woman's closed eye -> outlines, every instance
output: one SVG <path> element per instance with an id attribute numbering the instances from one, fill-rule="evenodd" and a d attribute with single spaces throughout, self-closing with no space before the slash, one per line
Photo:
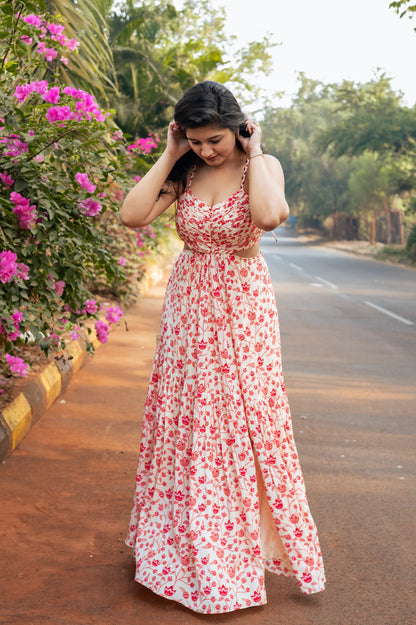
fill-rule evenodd
<path id="1" fill-rule="evenodd" d="M 188 139 L 189 143 L 196 146 L 200 145 L 200 143 L 199 141 L 195 141 L 191 139 Z M 222 140 L 220 139 L 216 140 L 210 140 L 209 143 L 212 144 L 217 144 Z"/>

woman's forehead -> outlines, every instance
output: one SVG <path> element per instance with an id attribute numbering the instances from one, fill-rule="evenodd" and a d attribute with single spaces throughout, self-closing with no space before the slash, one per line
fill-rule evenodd
<path id="1" fill-rule="evenodd" d="M 208 125 L 195 128 L 190 128 L 186 129 L 186 135 L 188 139 L 204 140 L 217 138 L 222 136 L 226 133 L 231 131 L 227 128 L 216 126 Z"/>

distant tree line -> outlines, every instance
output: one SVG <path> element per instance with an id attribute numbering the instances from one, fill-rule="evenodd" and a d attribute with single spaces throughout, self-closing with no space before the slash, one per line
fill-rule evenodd
<path id="1" fill-rule="evenodd" d="M 383 74 L 376 75 L 373 80 L 362 84 L 348 81 L 326 85 L 300 74 L 298 91 L 290 107 L 269 108 L 265 112 L 263 125 L 266 145 L 269 151 L 279 157 L 286 173 L 287 195 L 293 212 L 303 226 L 311 226 L 320 228 L 324 225 L 339 238 L 364 238 L 402 244 L 415 219 L 416 209 L 416 109 L 403 105 L 401 94 L 393 91 L 390 79 Z"/>

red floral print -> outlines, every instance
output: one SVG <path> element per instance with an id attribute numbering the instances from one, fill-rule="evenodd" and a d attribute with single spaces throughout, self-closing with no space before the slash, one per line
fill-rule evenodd
<path id="1" fill-rule="evenodd" d="M 242 184 L 240 190 L 225 201 L 213 206 L 206 205 L 193 194 L 189 184 L 178 203 L 176 221 L 178 233 L 190 249 L 181 252 L 169 280 L 162 317 L 160 341 L 156 353 L 145 406 L 135 496 L 127 542 L 134 550 L 136 561 L 136 580 L 161 595 L 177 601 L 197 612 L 209 614 L 227 612 L 265 603 L 264 570 L 295 578 L 305 594 L 323 590 L 325 579 L 317 531 L 310 513 L 292 431 L 290 412 L 282 374 L 278 315 L 270 276 L 262 254 L 249 258 L 241 258 L 235 252 L 252 247 L 263 235 L 251 220 L 248 197 Z"/>

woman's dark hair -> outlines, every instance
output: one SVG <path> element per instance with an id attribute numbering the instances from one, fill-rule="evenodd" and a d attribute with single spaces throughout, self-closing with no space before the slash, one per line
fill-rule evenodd
<path id="1" fill-rule="evenodd" d="M 191 128 L 198 128 L 202 126 L 211 126 L 230 129 L 233 133 L 244 132 L 246 118 L 237 101 L 231 91 L 221 84 L 213 81 L 203 81 L 190 88 L 175 105 L 174 120 L 180 124 L 184 130 Z M 177 161 L 166 180 L 178 183 L 178 191 L 185 188 L 188 174 L 193 165 L 201 160 L 191 149 Z M 238 148 L 242 149 L 241 144 L 237 141 Z"/>

